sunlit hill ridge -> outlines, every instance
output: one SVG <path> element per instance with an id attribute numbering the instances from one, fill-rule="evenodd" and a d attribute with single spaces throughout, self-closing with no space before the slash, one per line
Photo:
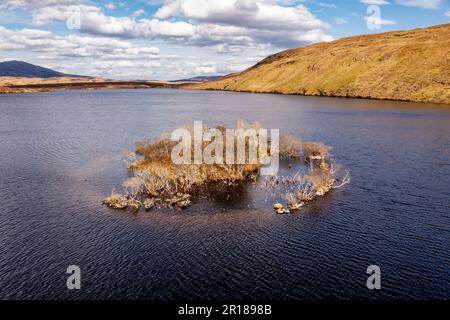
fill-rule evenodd
<path id="1" fill-rule="evenodd" d="M 240 73 L 230 75 L 219 80 L 190 86 L 191 88 L 202 89 L 293 94 L 324 96 L 371 98 L 443 103 L 450 104 L 450 23 L 429 28 L 350 37 L 331 42 L 324 42 L 301 48 L 288 50 L 269 56 L 252 67 Z"/>

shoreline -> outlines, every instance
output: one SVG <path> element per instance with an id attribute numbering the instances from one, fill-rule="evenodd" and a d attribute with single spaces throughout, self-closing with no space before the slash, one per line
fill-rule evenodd
<path id="1" fill-rule="evenodd" d="M 226 76 L 218 80 L 193 85 L 199 89 L 211 89 L 233 91 L 263 92 L 335 97 L 366 98 L 370 99 L 437 103 L 450 105 L 449 55 L 450 23 L 436 26 L 411 30 L 354 36 L 330 42 L 323 42 L 303 47 L 291 49 L 270 55 L 244 71 Z"/>
<path id="2" fill-rule="evenodd" d="M 423 100 L 425 101 L 415 100 L 402 99 L 386 98 L 380 98 L 368 96 L 361 96 L 357 95 L 353 96 L 326 94 L 317 94 L 297 93 L 274 91 L 263 91 L 241 90 L 220 89 L 210 88 L 194 88 L 190 87 L 191 84 L 187 85 L 180 85 L 180 89 L 195 90 L 211 91 L 232 92 L 240 93 L 263 94 L 269 94 L 291 96 L 318 97 L 334 98 L 349 99 L 364 99 L 378 101 L 388 101 L 401 102 L 422 103 L 426 103 L 442 105 L 450 107 L 450 103 L 432 101 Z"/>
<path id="3" fill-rule="evenodd" d="M 186 83 L 177 83 L 150 81 L 98 81 L 94 82 L 84 81 L 79 82 L 51 83 L 16 84 L 18 85 L 0 85 L 0 94 L 15 94 L 22 93 L 45 92 L 50 92 L 58 90 L 96 90 L 119 89 L 139 89 L 162 88 L 177 88 L 182 85 L 186 85 Z"/>
<path id="4" fill-rule="evenodd" d="M 265 94 L 287 95 L 292 96 L 319 97 L 324 97 L 348 99 L 363 99 L 383 101 L 411 102 L 414 103 L 429 103 L 450 106 L 450 103 L 430 101 L 422 101 L 402 99 L 379 98 L 368 96 L 350 96 L 327 94 L 313 94 L 291 93 L 286 93 L 278 91 L 262 91 L 240 90 L 219 89 L 211 88 L 195 88 L 199 83 L 184 82 L 142 81 L 107 81 L 87 82 L 82 82 L 52 83 L 10 85 L 6 86 L 0 86 L 0 95 L 43 92 L 51 92 L 61 90 L 109 90 L 132 89 L 176 89 L 197 90 L 210 91 L 233 92 L 242 93 Z"/>
<path id="5" fill-rule="evenodd" d="M 368 96 L 348 96 L 325 94 L 321 94 L 284 93 L 277 91 L 267 91 L 235 90 L 204 88 L 198 88 L 192 87 L 200 83 L 177 82 L 139 81 L 100 81 L 98 82 L 83 82 L 61 83 L 30 84 L 6 86 L 0 86 L 0 95 L 42 92 L 51 92 L 61 90 L 109 90 L 132 89 L 179 89 L 229 92 L 263 94 L 271 94 L 291 96 L 316 97 L 336 98 L 347 99 L 362 99 L 384 101 L 410 102 L 415 103 L 431 103 L 450 107 L 450 103 L 431 101 L 422 101 L 401 99 L 379 98 Z"/>

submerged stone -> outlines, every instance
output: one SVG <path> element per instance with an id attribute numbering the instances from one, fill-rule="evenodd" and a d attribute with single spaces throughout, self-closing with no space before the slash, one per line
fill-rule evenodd
<path id="1" fill-rule="evenodd" d="M 280 203 L 275 203 L 273 207 L 273 208 L 277 210 L 282 209 L 283 209 L 283 205 Z"/>
<path id="2" fill-rule="evenodd" d="M 128 201 L 126 197 L 125 196 L 113 194 L 113 195 L 110 196 L 103 200 L 103 204 L 111 208 L 116 209 L 123 209 L 127 208 L 128 204 Z"/>
<path id="3" fill-rule="evenodd" d="M 276 211 L 278 215 L 279 214 L 289 214 L 290 212 L 290 210 L 286 208 L 281 208 Z"/>

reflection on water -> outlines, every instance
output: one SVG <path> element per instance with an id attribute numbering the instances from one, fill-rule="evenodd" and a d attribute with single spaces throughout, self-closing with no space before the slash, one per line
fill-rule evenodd
<path id="1" fill-rule="evenodd" d="M 448 107 L 415 103 L 232 93 L 164 90 L 119 90 L 115 91 L 71 91 L 0 96 L 0 254 L 0 298 L 147 298 L 151 299 L 204 298 L 277 298 L 450 298 L 450 214 L 448 208 L 450 177 L 450 112 Z M 214 201 L 201 200 L 186 211 L 165 209 L 146 213 L 116 212 L 101 206 L 101 200 L 115 188 L 118 192 L 127 174 L 123 160 L 136 141 L 156 136 L 177 126 L 199 120 L 212 124 L 235 125 L 237 119 L 259 121 L 269 128 L 280 128 L 282 132 L 332 145 L 334 154 L 352 174 L 352 183 L 323 197 L 299 214 L 276 216 L 271 209 L 273 201 L 253 185 L 238 187 L 216 195 Z M 365 289 L 366 269 L 369 264 L 381 265 L 383 275 L 382 290 L 374 293 Z M 68 292 L 65 286 L 65 269 L 72 264 L 80 265 L 83 276 L 82 291 Z"/>

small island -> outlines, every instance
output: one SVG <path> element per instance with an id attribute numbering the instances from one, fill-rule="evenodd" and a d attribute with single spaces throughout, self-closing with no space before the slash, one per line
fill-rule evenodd
<path id="1" fill-rule="evenodd" d="M 258 129 L 262 126 L 258 123 L 249 124 L 243 121 L 238 121 L 237 128 L 246 135 L 242 138 L 229 135 L 223 126 L 201 128 L 201 137 L 210 136 L 209 130 L 216 132 L 216 137 L 224 138 L 222 142 L 212 138 L 200 142 L 201 153 L 211 152 L 214 161 L 195 161 L 195 141 L 182 150 L 186 163 L 174 163 L 174 152 L 179 144 L 166 133 L 155 139 L 138 142 L 135 151 L 128 154 L 128 168 L 133 175 L 123 183 L 124 193 L 114 192 L 102 202 L 113 209 L 127 209 L 138 210 L 142 207 L 147 211 L 156 208 L 176 207 L 184 209 L 190 206 L 196 199 L 209 198 L 216 193 L 238 185 L 259 182 L 259 186 L 279 199 L 285 199 L 286 205 L 277 202 L 272 206 L 278 214 L 297 212 L 310 203 L 334 189 L 340 188 L 350 182 L 349 171 L 345 170 L 331 154 L 331 147 L 320 142 L 306 141 L 294 136 L 284 135 L 274 144 L 274 137 L 270 137 L 270 146 L 265 152 L 246 132 L 256 132 L 255 141 L 261 141 Z M 303 172 L 292 170 L 288 176 L 278 175 L 278 171 L 262 176 L 263 164 L 269 163 L 274 157 L 277 162 L 280 158 L 289 160 L 289 169 L 296 162 L 303 162 L 307 167 Z M 237 159 L 242 148 L 245 153 L 245 161 L 224 163 L 222 159 Z M 183 130 L 187 130 L 189 136 L 196 136 L 194 127 L 185 126 Z M 252 147 L 257 160 L 251 161 Z M 235 144 L 236 140 L 244 143 L 241 147 Z M 227 139 L 234 139 L 231 144 L 227 144 Z M 218 150 L 222 153 L 218 162 Z"/>

